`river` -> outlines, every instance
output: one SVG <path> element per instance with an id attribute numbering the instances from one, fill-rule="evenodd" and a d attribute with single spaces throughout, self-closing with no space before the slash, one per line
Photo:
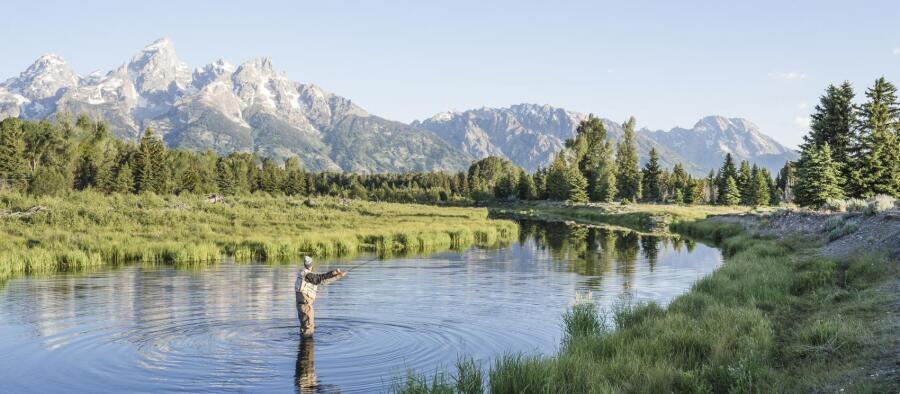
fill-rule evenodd
<path id="1" fill-rule="evenodd" d="M 519 242 L 504 247 L 444 252 L 431 255 L 385 259 L 360 266 L 342 280 L 321 288 L 316 304 L 316 333 L 313 341 L 300 341 L 293 289 L 297 265 L 222 262 L 215 265 L 189 268 L 137 265 L 41 277 L 25 277 L 9 280 L 0 290 L 0 392 L 90 392 L 107 391 L 174 392 L 178 391 L 329 392 L 384 392 L 409 369 L 427 373 L 452 366 L 459 356 L 472 356 L 486 367 L 494 357 L 509 352 L 553 354 L 560 347 L 561 317 L 578 293 L 589 293 L 603 311 L 625 303 L 652 301 L 665 304 L 722 264 L 719 250 L 690 241 L 601 228 L 522 222 Z M 357 259 L 317 262 L 315 270 L 347 269 L 370 259 L 363 255 Z"/>

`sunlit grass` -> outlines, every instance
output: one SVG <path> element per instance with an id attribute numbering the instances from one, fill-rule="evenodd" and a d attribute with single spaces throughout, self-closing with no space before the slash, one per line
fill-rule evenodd
<path id="1" fill-rule="evenodd" d="M 884 305 L 891 302 L 888 281 L 897 277 L 897 263 L 874 255 L 840 263 L 814 254 L 816 244 L 798 238 L 781 241 L 749 235 L 739 225 L 709 221 L 677 224 L 678 231 L 715 242 L 725 250 L 726 263 L 713 274 L 698 281 L 689 292 L 676 298 L 666 309 L 654 303 L 623 306 L 613 311 L 614 321 L 610 327 L 602 323 L 604 314 L 591 304 L 577 303 L 564 317 L 564 336 L 560 352 L 553 356 L 510 354 L 502 356 L 487 370 L 489 393 L 737 392 L 834 392 L 851 384 L 859 392 L 895 392 L 890 376 L 872 378 L 865 367 L 883 357 L 880 349 L 889 348 L 894 338 L 892 330 L 884 328 Z M 426 392 L 437 386 L 445 392 L 453 392 L 452 385 L 432 386 L 420 378 L 416 390 L 405 390 L 401 384 L 394 387 L 397 392 Z"/>
<path id="2" fill-rule="evenodd" d="M 239 261 L 292 261 L 303 255 L 326 257 L 350 256 L 363 251 L 374 252 L 383 256 L 497 245 L 517 239 L 518 227 L 514 222 L 488 219 L 486 209 L 383 203 L 319 198 L 311 205 L 300 199 L 262 195 L 233 197 L 225 204 L 211 204 L 202 196 L 108 195 L 91 192 L 74 192 L 62 197 L 34 197 L 15 194 L 0 194 L 0 228 L 4 235 L 0 241 L 0 278 L 31 272 L 49 272 L 83 267 L 134 262 L 197 264 L 216 262 L 225 254 Z M 29 216 L 11 217 L 9 213 L 25 211 L 34 206 L 44 206 L 46 210 Z"/>

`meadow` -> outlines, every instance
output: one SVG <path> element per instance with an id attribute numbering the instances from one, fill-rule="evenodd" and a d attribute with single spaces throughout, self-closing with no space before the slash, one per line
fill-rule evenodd
<path id="1" fill-rule="evenodd" d="M 72 192 L 56 197 L 37 197 L 12 193 L 0 193 L 0 231 L 5 235 L 0 241 L 0 279 L 27 273 L 44 273 L 128 263 L 199 264 L 214 262 L 228 255 L 239 261 L 261 261 L 276 262 L 295 261 L 299 256 L 336 257 L 350 256 L 360 252 L 373 252 L 383 256 L 466 248 L 470 246 L 491 246 L 517 239 L 518 228 L 515 222 L 489 219 L 487 209 L 370 202 L 325 197 L 312 199 L 269 196 L 265 194 L 229 197 L 225 201 L 211 202 L 199 195 L 107 194 L 86 191 Z"/>
<path id="2" fill-rule="evenodd" d="M 561 221 L 572 221 L 584 224 L 597 224 L 618 226 L 641 232 L 656 233 L 669 233 L 671 223 L 700 220 L 712 215 L 737 214 L 755 211 L 765 211 L 773 208 L 761 208 L 755 209 L 743 206 L 655 204 L 642 203 L 638 204 L 600 203 L 574 204 L 545 201 L 524 201 L 509 205 L 500 205 L 493 208 L 494 215 L 501 217 L 531 219 L 560 222 Z"/>
<path id="3" fill-rule="evenodd" d="M 851 389 L 855 392 L 890 392 L 897 388 L 890 374 L 869 374 L 881 364 L 887 370 L 892 369 L 890 353 L 895 349 L 896 330 L 884 314 L 897 295 L 891 291 L 898 275 L 896 263 L 879 256 L 862 256 L 846 261 L 836 261 L 816 254 L 818 245 L 800 237 L 781 241 L 752 235 L 738 225 L 712 221 L 675 223 L 673 230 L 717 244 L 722 248 L 726 263 L 713 274 L 697 282 L 689 292 L 676 298 L 666 309 L 656 304 L 622 305 L 612 311 L 598 311 L 592 302 L 577 303 L 563 318 L 565 333 L 559 354 L 552 356 L 511 354 L 500 357 L 492 365 L 483 366 L 463 357 L 454 373 L 442 372 L 429 376 L 414 371 L 396 381 L 393 390 L 402 393 L 480 393 L 484 390 L 494 393 L 741 392 L 835 392 Z"/>

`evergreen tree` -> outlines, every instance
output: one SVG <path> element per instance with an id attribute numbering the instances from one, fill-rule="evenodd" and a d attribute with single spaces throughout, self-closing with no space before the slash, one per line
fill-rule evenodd
<path id="1" fill-rule="evenodd" d="M 732 176 L 726 176 L 726 177 L 723 183 L 724 184 L 724 188 L 720 190 L 720 204 L 725 205 L 732 206 L 740 204 L 740 191 L 738 187 L 737 183 Z"/>
<path id="2" fill-rule="evenodd" d="M 548 170 L 547 177 L 547 198 L 561 201 L 569 198 L 569 183 L 567 177 L 568 169 L 565 161 L 564 154 L 565 150 L 558 153 Z"/>
<path id="3" fill-rule="evenodd" d="M 661 202 L 662 198 L 661 179 L 662 170 L 661 169 L 658 160 L 658 155 L 655 148 L 651 148 L 649 159 L 642 172 L 642 179 L 643 183 L 642 187 L 644 200 L 650 202 Z"/>
<path id="4" fill-rule="evenodd" d="M 778 206 L 780 203 L 780 194 L 775 182 L 767 168 L 761 168 L 760 170 L 767 182 L 767 188 L 769 192 L 769 198 L 768 205 L 774 206 Z"/>
<path id="5" fill-rule="evenodd" d="M 604 167 L 600 170 L 593 194 L 593 200 L 601 202 L 612 202 L 615 198 L 618 192 L 617 183 L 617 176 L 616 165 L 614 161 L 609 160 Z"/>
<path id="6" fill-rule="evenodd" d="M 185 193 L 196 193 L 200 192 L 200 178 L 196 167 L 190 166 L 182 172 L 179 178 L 179 184 L 177 190 L 178 194 Z"/>
<path id="7" fill-rule="evenodd" d="M 730 153 L 727 153 L 724 160 L 723 165 L 717 176 L 717 183 L 718 187 L 716 192 L 717 198 L 717 203 L 724 205 L 737 205 L 740 201 L 740 193 L 738 189 L 738 202 L 731 203 L 728 199 L 731 197 L 726 195 L 726 191 L 728 190 L 728 178 L 736 182 L 738 174 L 732 157 Z M 735 187 L 737 187 L 737 183 L 735 183 Z"/>
<path id="8" fill-rule="evenodd" d="M 850 190 L 853 195 L 868 197 L 879 194 L 900 195 L 900 137 L 897 130 L 900 125 L 900 105 L 898 105 L 896 87 L 881 76 L 866 93 L 868 101 L 861 106 L 861 128 L 853 152 L 853 167 L 851 171 Z"/>
<path id="9" fill-rule="evenodd" d="M 780 195 L 780 200 L 789 203 L 794 202 L 795 197 L 794 193 L 795 189 L 796 176 L 795 171 L 795 163 L 788 161 L 777 175 L 775 183 Z"/>
<path id="10" fill-rule="evenodd" d="M 163 193 L 165 178 L 165 148 L 160 138 L 154 135 L 149 127 L 148 127 L 140 141 L 136 157 L 136 166 L 135 181 L 137 192 L 148 192 Z"/>
<path id="11" fill-rule="evenodd" d="M 517 187 L 518 198 L 522 200 L 532 200 L 537 199 L 537 195 L 538 193 L 532 176 L 527 173 L 523 171 L 520 175 Z"/>
<path id="12" fill-rule="evenodd" d="M 23 133 L 20 121 L 14 118 L 9 118 L 0 123 L 0 186 L 6 184 L 14 190 L 25 192 L 28 184 L 28 168 L 25 156 L 25 151 L 26 147 Z"/>
<path id="13" fill-rule="evenodd" d="M 119 193 L 130 193 L 134 191 L 134 180 L 132 170 L 128 162 L 124 162 L 119 168 L 116 174 L 114 182 L 113 191 Z"/>
<path id="14" fill-rule="evenodd" d="M 577 166 L 570 166 L 567 171 L 566 178 L 568 186 L 568 200 L 572 202 L 581 203 L 588 201 L 587 188 L 588 184 L 587 180 L 580 171 Z"/>
<path id="15" fill-rule="evenodd" d="M 235 182 L 233 173 L 225 158 L 218 158 L 216 165 L 216 181 L 219 193 L 226 195 L 231 195 L 235 194 Z"/>
<path id="16" fill-rule="evenodd" d="M 752 173 L 753 179 L 751 190 L 750 206 L 768 206 L 771 198 L 769 187 L 769 180 L 766 174 L 768 174 L 754 165 Z"/>
<path id="17" fill-rule="evenodd" d="M 853 102 L 855 94 L 850 81 L 846 81 L 838 87 L 829 85 L 811 117 L 810 126 L 810 132 L 804 138 L 801 150 L 816 148 L 826 143 L 830 146 L 832 152 L 833 160 L 841 166 L 841 173 L 844 180 L 851 180 L 851 145 L 856 138 L 855 131 L 857 127 L 856 106 Z"/>
<path id="18" fill-rule="evenodd" d="M 633 116 L 623 124 L 624 133 L 622 138 L 617 145 L 616 159 L 617 177 L 617 184 L 618 194 L 621 199 L 634 202 L 641 196 L 641 174 L 635 138 L 635 118 Z"/>
<path id="19" fill-rule="evenodd" d="M 796 202 L 803 206 L 812 206 L 817 207 L 823 205 L 829 198 L 840 199 L 844 198 L 844 194 L 840 186 L 840 178 L 839 167 L 832 157 L 829 145 L 826 143 L 815 149 L 807 149 L 802 152 L 797 171 L 797 177 L 795 190 Z"/>
<path id="20" fill-rule="evenodd" d="M 736 180 L 741 195 L 741 199 L 740 203 L 743 205 L 753 205 L 753 198 L 754 200 L 753 192 L 754 180 L 751 168 L 747 160 L 742 160 L 740 166 Z"/>

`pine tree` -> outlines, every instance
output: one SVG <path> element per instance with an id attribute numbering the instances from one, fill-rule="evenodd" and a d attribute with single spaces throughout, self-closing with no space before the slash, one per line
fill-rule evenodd
<path id="1" fill-rule="evenodd" d="M 588 201 L 587 189 L 588 183 L 586 179 L 578 168 L 579 167 L 573 165 L 569 167 L 566 176 L 568 187 L 568 200 L 572 202 L 581 203 Z"/>
<path id="2" fill-rule="evenodd" d="M 565 149 L 557 154 L 547 173 L 547 198 L 555 200 L 565 200 L 569 198 L 569 184 L 567 178 L 568 169 L 564 157 Z"/>
<path id="3" fill-rule="evenodd" d="M 626 201 L 636 202 L 641 195 L 641 174 L 635 138 L 635 127 L 636 119 L 633 117 L 623 124 L 624 134 L 617 146 L 616 161 L 618 197 Z"/>
<path id="4" fill-rule="evenodd" d="M 131 166 L 125 161 L 119 168 L 116 174 L 114 182 L 113 191 L 119 193 L 130 193 L 134 191 L 134 180 Z"/>
<path id="5" fill-rule="evenodd" d="M 795 189 L 796 175 L 795 173 L 796 163 L 789 161 L 787 161 L 784 166 L 777 175 L 775 183 L 779 193 L 780 200 L 789 203 L 794 202 L 795 196 Z"/>
<path id="6" fill-rule="evenodd" d="M 897 132 L 900 125 L 900 106 L 897 101 L 897 88 L 881 76 L 866 93 L 868 101 L 861 106 L 861 128 L 853 152 L 853 167 L 851 171 L 850 188 L 851 193 L 858 196 L 868 197 L 879 194 L 900 195 L 900 137 Z"/>
<path id="7" fill-rule="evenodd" d="M 730 153 L 727 153 L 722 166 L 717 176 L 717 203 L 723 205 L 736 205 L 740 200 L 738 197 L 738 202 L 732 203 L 728 203 L 728 196 L 726 194 L 728 187 L 727 181 L 730 179 L 736 182 L 737 176 L 737 171 L 732 157 Z"/>
<path id="8" fill-rule="evenodd" d="M 519 180 L 517 187 L 517 192 L 519 199 L 524 200 L 533 200 L 537 198 L 537 190 L 532 176 L 525 172 L 521 172 Z"/>
<path id="9" fill-rule="evenodd" d="M 147 192 L 163 193 L 165 178 L 165 148 L 160 138 L 152 134 L 151 128 L 146 128 L 143 136 L 140 141 L 136 157 L 136 163 L 135 182 L 137 191 L 142 193 Z"/>
<path id="10" fill-rule="evenodd" d="M 658 160 L 658 155 L 655 148 L 651 148 L 649 159 L 642 172 L 642 180 L 643 200 L 650 202 L 660 202 L 662 198 L 661 177 L 662 172 Z"/>
<path id="11" fill-rule="evenodd" d="M 753 205 L 753 186 L 754 180 L 751 168 L 747 160 L 742 160 L 740 166 L 736 180 L 741 196 L 741 205 Z"/>
<path id="12" fill-rule="evenodd" d="M 817 207 L 822 205 L 829 199 L 840 199 L 845 198 L 841 186 L 839 167 L 832 157 L 829 145 L 826 143 L 815 149 L 807 149 L 802 152 L 797 171 L 797 177 L 795 189 L 796 202 L 802 206 L 812 206 Z"/>
<path id="13" fill-rule="evenodd" d="M 765 172 L 754 165 L 752 173 L 753 179 L 751 190 L 751 200 L 749 205 L 754 206 L 768 206 L 771 198 L 769 187 L 769 180 Z"/>
<path id="14" fill-rule="evenodd" d="M 857 108 L 853 101 L 855 94 L 850 81 L 846 81 L 838 87 L 829 85 L 811 117 L 810 122 L 810 132 L 804 137 L 804 141 L 801 145 L 801 150 L 815 148 L 827 143 L 831 148 L 833 160 L 841 166 L 842 179 L 847 180 L 851 179 L 851 145 L 856 138 L 855 131 L 857 127 Z"/>
<path id="15" fill-rule="evenodd" d="M 0 123 L 0 186 L 5 184 L 15 190 L 24 192 L 27 188 L 28 182 L 28 168 L 25 156 L 26 146 L 20 120 L 13 118 L 9 118 Z"/>
<path id="16" fill-rule="evenodd" d="M 231 195 L 235 194 L 235 182 L 233 173 L 225 158 L 218 158 L 216 165 L 216 181 L 219 193 L 226 195 Z"/>
<path id="17" fill-rule="evenodd" d="M 178 194 L 185 193 L 198 193 L 200 190 L 200 179 L 197 168 L 194 165 L 190 166 L 182 172 L 178 180 L 179 185 L 177 190 Z"/>
<path id="18" fill-rule="evenodd" d="M 734 178 L 730 176 L 727 176 L 723 183 L 726 186 L 720 191 L 721 195 L 720 204 L 725 205 L 732 206 L 740 204 L 740 191 L 736 182 Z"/>

